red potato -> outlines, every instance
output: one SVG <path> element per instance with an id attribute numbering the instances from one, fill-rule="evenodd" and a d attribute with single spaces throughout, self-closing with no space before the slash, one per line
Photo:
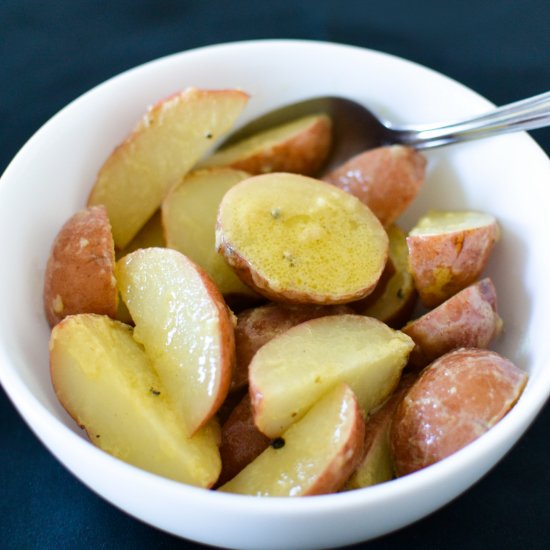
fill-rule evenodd
<path id="1" fill-rule="evenodd" d="M 421 219 L 410 232 L 407 238 L 409 253 L 409 266 L 422 303 L 429 308 L 436 306 L 476 281 L 480 276 L 499 237 L 499 227 L 494 217 L 485 213 L 469 211 L 431 211 Z"/>
<path id="2" fill-rule="evenodd" d="M 191 436 L 217 413 L 228 392 L 235 358 L 233 321 L 220 293 L 206 273 L 189 259 L 178 251 L 162 248 L 149 248 L 138 250 L 119 260 L 117 267 L 117 277 L 121 295 L 135 323 L 134 338 L 143 345 L 178 412 L 187 435 Z"/>
<path id="3" fill-rule="evenodd" d="M 446 353 L 455 349 L 463 347 L 486 348 L 502 329 L 502 321 L 497 313 L 496 296 L 496 290 L 491 280 L 487 278 L 461 291 L 436 308 L 419 318 L 407 324 L 402 331 L 413 339 L 415 346 L 409 359 L 409 365 L 415 368 L 421 368 Z"/>
<path id="4" fill-rule="evenodd" d="M 369 207 L 378 218 L 384 226 L 389 226 L 405 211 L 415 198 L 424 180 L 425 174 L 426 159 L 423 155 L 410 147 L 394 145 L 371 149 L 352 158 L 336 169 L 323 177 L 324 180 L 355 196 Z"/>
<path id="5" fill-rule="evenodd" d="M 409 270 L 408 250 L 405 233 L 395 225 L 391 225 L 387 230 L 389 241 L 389 257 L 385 271 L 374 292 L 362 300 L 350 304 L 357 313 L 375 318 L 387 324 L 393 328 L 401 328 L 410 318 L 417 300 L 417 295 L 412 276 Z M 390 264 L 393 269 L 387 270 Z M 383 281 L 386 276 L 387 280 Z"/>
<path id="6" fill-rule="evenodd" d="M 237 323 L 235 331 L 236 363 L 231 387 L 233 391 L 248 385 L 248 367 L 255 353 L 267 342 L 291 328 L 303 322 L 320 317 L 349 313 L 353 313 L 352 309 L 346 305 L 323 306 L 304 304 L 291 305 L 270 303 L 264 306 L 246 310 L 237 315 Z"/>
<path id="7" fill-rule="evenodd" d="M 390 444 L 390 431 L 394 413 L 404 396 L 418 376 L 413 373 L 406 373 L 402 377 L 398 386 L 388 400 L 367 419 L 365 427 L 365 435 L 363 453 L 362 457 L 357 468 L 344 485 L 344 490 L 358 489 L 391 480 L 394 476 L 393 459 Z"/>
<path id="8" fill-rule="evenodd" d="M 124 248 L 134 237 L 160 206 L 165 195 L 221 137 L 228 132 L 248 101 L 248 95 L 238 90 L 203 90 L 195 88 L 189 88 L 153 105 L 123 143 L 114 150 L 102 166 L 88 201 L 88 205 L 105 204 L 112 227 L 115 244 L 119 250 Z"/>
<path id="9" fill-rule="evenodd" d="M 217 485 L 222 485 L 237 475 L 240 471 L 257 457 L 269 446 L 271 440 L 259 431 L 254 423 L 249 393 L 247 393 L 233 410 L 222 426 L 220 452 L 222 463 L 222 469 Z"/>
<path id="10" fill-rule="evenodd" d="M 394 418 L 390 437 L 396 472 L 400 476 L 414 472 L 442 460 L 465 446 L 485 433 L 507 414 L 519 398 L 527 381 L 527 374 L 505 358 L 492 351 L 463 348 L 451 352 L 441 357 L 425 369 L 397 408 Z"/>
<path id="11" fill-rule="evenodd" d="M 362 298 L 374 290 L 387 261 L 388 237 L 382 225 L 367 207 L 354 197 L 324 182 L 295 174 L 275 173 L 252 177 L 237 184 L 225 194 L 219 209 L 216 232 L 216 246 L 243 281 L 269 299 L 279 302 L 329 304 L 345 303 Z"/>
<path id="12" fill-rule="evenodd" d="M 305 417 L 291 426 L 260 455 L 231 480 L 219 489 L 224 492 L 262 496 L 302 496 L 332 493 L 338 491 L 354 469 L 361 455 L 364 432 L 364 422 L 358 402 L 352 390 L 344 384 L 339 384 L 317 401 Z"/>
<path id="13" fill-rule="evenodd" d="M 82 210 L 73 215 L 63 226 L 55 238 L 45 271 L 43 295 L 45 312 L 50 326 L 54 326 L 66 316 L 79 313 L 91 313 L 104 314 L 114 318 L 117 312 L 118 296 L 115 275 L 115 256 L 113 239 L 106 211 L 102 205 Z"/>
<path id="14" fill-rule="evenodd" d="M 318 114 L 304 117 L 275 127 L 253 135 L 234 144 L 224 147 L 200 163 L 200 167 L 216 167 L 225 166 L 244 171 L 255 175 L 270 172 L 289 172 L 315 176 L 326 159 L 332 143 L 332 126 L 330 118 L 324 114 Z"/>

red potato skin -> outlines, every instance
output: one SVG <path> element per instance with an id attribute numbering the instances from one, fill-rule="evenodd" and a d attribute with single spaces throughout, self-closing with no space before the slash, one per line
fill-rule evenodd
<path id="1" fill-rule="evenodd" d="M 482 435 L 504 417 L 517 401 L 527 381 L 527 374 L 505 358 L 492 351 L 469 348 L 463 348 L 446 354 L 424 369 L 415 383 L 398 406 L 393 420 L 390 438 L 396 474 L 400 476 L 407 475 L 437 462 L 459 450 Z"/>
<path id="2" fill-rule="evenodd" d="M 81 313 L 92 313 L 103 314 L 115 318 L 118 304 L 118 294 L 115 276 L 115 259 L 114 244 L 110 225 L 105 208 L 101 205 L 83 209 L 72 216 L 63 226 L 55 238 L 45 272 L 43 295 L 44 305 L 47 320 L 52 327 L 69 315 Z"/>
<path id="3" fill-rule="evenodd" d="M 330 306 L 276 304 L 272 303 L 260 307 L 243 311 L 237 317 L 237 325 L 235 331 L 236 359 L 236 365 L 231 386 L 231 391 L 239 390 L 248 384 L 248 367 L 254 355 L 260 348 L 274 337 L 303 322 L 323 316 L 354 313 L 350 308 L 344 305 Z"/>
<path id="4" fill-rule="evenodd" d="M 434 235 L 408 235 L 407 242 L 409 253 L 409 266 L 421 301 L 427 308 L 436 307 L 461 290 L 474 283 L 480 276 L 487 262 L 491 252 L 499 236 L 498 224 L 494 223 L 489 225 L 452 233 L 446 233 Z"/>
<path id="5" fill-rule="evenodd" d="M 370 208 L 385 227 L 389 226 L 406 210 L 416 196 L 425 178 L 426 159 L 422 154 L 409 147 L 398 145 L 394 145 L 371 149 L 352 158 L 339 167 L 324 176 L 324 180 L 355 196 Z"/>
<path id="6" fill-rule="evenodd" d="M 332 127 L 330 119 L 323 117 L 316 121 L 306 132 L 302 132 L 291 138 L 268 149 L 260 151 L 248 157 L 236 161 L 230 164 L 231 168 L 245 171 L 253 175 L 262 174 L 268 172 L 288 172 L 311 176 L 316 175 L 324 163 L 330 150 L 332 142 Z"/>
<path id="7" fill-rule="evenodd" d="M 349 431 L 347 440 L 345 444 L 339 451 L 332 462 L 317 479 L 308 490 L 304 492 L 304 496 L 309 496 L 334 493 L 341 489 L 346 481 L 356 468 L 363 454 L 363 448 L 365 436 L 365 422 L 363 416 L 356 398 L 352 391 L 348 388 L 352 398 L 351 401 L 353 409 L 353 421 Z"/>
<path id="8" fill-rule="evenodd" d="M 462 347 L 481 348 L 487 348 L 493 339 L 500 333 L 502 326 L 502 321 L 497 312 L 497 300 L 495 287 L 488 277 L 461 291 L 436 308 L 419 318 L 407 324 L 402 331 L 413 339 L 416 344 L 409 359 L 409 366 L 416 368 L 423 368 L 429 363 L 448 352 Z"/>
<path id="9" fill-rule="evenodd" d="M 264 451 L 269 445 L 271 440 L 259 431 L 254 424 L 250 397 L 247 392 L 237 405 L 224 423 L 221 430 L 221 441 L 220 452 L 222 463 L 222 470 L 216 486 L 221 486 L 234 477 L 246 466 Z"/>

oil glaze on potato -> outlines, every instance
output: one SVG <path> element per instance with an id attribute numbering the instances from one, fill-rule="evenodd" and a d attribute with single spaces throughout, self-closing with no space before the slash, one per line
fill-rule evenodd
<path id="1" fill-rule="evenodd" d="M 439 306 L 421 317 L 407 324 L 402 330 L 414 340 L 415 346 L 408 361 L 410 365 L 417 368 L 421 368 L 442 355 L 454 349 L 464 347 L 487 348 L 492 340 L 501 331 L 502 321 L 497 313 L 496 290 L 491 280 L 487 278 L 470 286 L 456 294 Z"/>
<path id="2" fill-rule="evenodd" d="M 426 161 L 424 156 L 412 148 L 399 145 L 395 145 L 371 149 L 352 158 L 339 167 L 323 177 L 324 180 L 352 194 L 367 205 L 386 227 L 392 224 L 407 208 L 415 198 L 424 180 Z"/>
<path id="3" fill-rule="evenodd" d="M 139 249 L 120 260 L 117 265 L 117 277 L 121 295 L 136 325 L 134 336 L 144 347 L 179 414 L 187 434 L 192 435 L 215 414 L 227 395 L 231 378 L 234 361 L 234 331 L 231 317 L 221 295 L 209 277 L 187 257 L 175 250 L 159 248 Z"/>
<path id="4" fill-rule="evenodd" d="M 188 438 L 161 382 L 143 348 L 133 339 L 131 327 L 103 316 L 88 314 L 69 316 L 53 329 L 50 341 L 50 364 L 53 387 L 60 402 L 77 423 L 85 429 L 92 443 L 118 458 L 136 466 L 165 477 L 189 484 L 204 487 L 211 487 L 218 477 L 221 466 L 218 448 L 219 428 L 215 422 L 210 422 L 192 437 Z"/>
<path id="5" fill-rule="evenodd" d="M 393 330 L 375 319 L 357 315 L 335 315 L 311 320 L 300 324 L 273 339 L 257 351 L 249 367 L 250 379 L 249 389 L 253 406 L 255 423 L 260 430 L 269 437 L 278 437 L 293 423 L 303 417 L 315 401 L 340 382 L 348 383 L 357 396 L 361 409 L 367 414 L 382 403 L 396 387 L 413 345 L 412 339 L 400 332 Z"/>
<path id="6" fill-rule="evenodd" d="M 409 261 L 410 269 L 421 300 L 426 307 L 435 307 L 459 291 L 473 283 L 479 278 L 499 237 L 499 227 L 494 217 L 485 213 L 470 211 L 434 211 L 422 217 L 408 235 Z"/>
<path id="7" fill-rule="evenodd" d="M 261 433 L 255 425 L 253 419 L 250 397 L 247 392 L 222 425 L 220 453 L 222 461 L 222 470 L 217 483 L 223 484 L 231 479 L 265 450 L 269 445 L 271 440 Z"/>
<path id="8" fill-rule="evenodd" d="M 292 426 L 278 439 L 235 477 L 220 488 L 220 491 L 261 496 L 292 496 L 326 494 L 337 491 L 354 469 L 360 457 L 364 435 L 364 423 L 361 412 L 354 394 L 345 384 L 339 384 L 315 404 L 304 418 Z"/>
<path id="9" fill-rule="evenodd" d="M 248 385 L 248 367 L 255 353 L 270 340 L 296 325 L 315 318 L 354 312 L 351 308 L 344 305 L 324 306 L 305 304 L 283 304 L 271 303 L 266 305 L 243 311 L 237 315 L 237 324 L 235 330 L 236 362 L 231 389 L 236 390 Z"/>
<path id="10" fill-rule="evenodd" d="M 162 206 L 162 222 L 165 232 L 167 246 L 182 252 L 205 270 L 225 297 L 247 297 L 252 300 L 259 297 L 248 286 L 243 283 L 215 249 L 215 224 L 219 205 L 226 192 L 236 184 L 249 176 L 246 172 L 225 168 L 194 171 L 184 178 L 178 185 L 173 188 L 164 200 Z"/>
<path id="11" fill-rule="evenodd" d="M 344 303 L 362 298 L 373 290 L 385 266 L 388 249 L 388 237 L 383 227 L 371 211 L 356 198 L 324 182 L 295 174 L 275 173 L 252 177 L 236 185 L 226 193 L 220 205 L 216 234 L 216 247 L 244 281 L 269 299 L 281 302 L 330 304 Z"/>
<path id="12" fill-rule="evenodd" d="M 356 312 L 361 314 L 379 319 L 393 328 L 400 328 L 409 320 L 417 300 L 417 295 L 412 276 L 409 270 L 408 250 L 405 233 L 395 225 L 391 225 L 387 230 L 389 238 L 389 256 L 388 263 L 392 265 L 393 269 L 380 292 L 375 291 L 364 299 L 350 304 Z"/>
<path id="13" fill-rule="evenodd" d="M 124 142 L 115 149 L 102 166 L 88 201 L 88 205 L 105 204 L 112 226 L 116 248 L 124 248 L 159 207 L 167 191 L 183 177 L 209 148 L 229 130 L 247 103 L 248 96 L 239 90 L 204 90 L 189 88 L 158 103 L 151 108 Z"/>
<path id="14" fill-rule="evenodd" d="M 527 374 L 505 358 L 488 350 L 462 348 L 444 355 L 425 369 L 401 402 L 395 414 L 391 434 L 391 443 L 397 475 L 405 475 L 433 464 L 459 450 L 485 433 L 508 413 L 519 398 L 527 381 Z"/>
<path id="15" fill-rule="evenodd" d="M 115 317 L 117 311 L 118 293 L 115 277 L 115 256 L 113 239 L 105 208 L 100 205 L 82 210 L 73 215 L 63 226 L 55 238 L 47 265 L 44 280 L 43 298 L 45 311 L 49 323 L 52 327 L 68 315 L 80 313 L 97 313 Z"/>
<path id="16" fill-rule="evenodd" d="M 289 172 L 312 176 L 316 175 L 326 159 L 332 142 L 331 121 L 327 115 L 320 114 L 306 116 L 296 120 L 268 129 L 222 149 L 200 163 L 200 167 L 226 166 L 239 170 L 243 170 L 255 175 L 270 172 Z"/>

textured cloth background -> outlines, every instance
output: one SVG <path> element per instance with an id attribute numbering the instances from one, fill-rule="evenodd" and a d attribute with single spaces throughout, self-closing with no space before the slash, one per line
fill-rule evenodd
<path id="1" fill-rule="evenodd" d="M 318 1 L 166 0 L 77 1 L 0 0 L 0 173 L 28 138 L 59 109 L 92 87 L 123 70 L 164 55 L 204 45 L 235 40 L 266 38 L 301 38 L 341 42 L 385 51 L 424 64 L 464 83 L 499 105 L 550 89 L 550 2 L 546 0 L 421 1 L 397 0 L 374 2 L 363 0 Z M 182 541 L 135 521 L 92 493 L 62 467 L 37 440 L 0 389 L 0 547 L 6 549 L 46 549 L 201 548 L 198 544 Z M 512 452 L 481 482 L 448 506 L 417 524 L 357 548 L 381 549 L 420 548 L 454 550 L 477 549 L 546 549 L 550 547 L 550 480 L 548 464 L 550 460 L 550 412 L 547 408 Z M 550 154 L 550 129 L 534 131 L 533 136 Z"/>

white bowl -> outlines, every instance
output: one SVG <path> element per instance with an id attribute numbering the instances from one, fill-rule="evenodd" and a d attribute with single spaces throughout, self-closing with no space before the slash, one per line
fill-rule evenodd
<path id="1" fill-rule="evenodd" d="M 411 523 L 447 503 L 483 476 L 518 441 L 550 395 L 550 340 L 546 333 L 547 312 L 550 308 L 550 257 L 547 244 L 550 236 L 549 196 L 550 160 L 525 133 L 430 151 L 428 176 L 423 191 L 402 221 L 408 227 L 428 208 L 469 208 L 489 211 L 498 217 L 504 232 L 486 273 L 492 276 L 500 296 L 500 311 L 507 329 L 495 348 L 529 372 L 530 380 L 519 403 L 497 426 L 471 445 L 442 462 L 410 476 L 367 489 L 340 494 L 299 499 L 247 497 L 217 493 L 186 486 L 134 468 L 106 454 L 89 443 L 56 400 L 50 384 L 48 365 L 48 328 L 41 305 L 42 277 L 51 242 L 64 220 L 84 205 L 99 166 L 115 145 L 122 140 L 150 103 L 188 86 L 215 88 L 239 87 L 253 95 L 242 123 L 278 106 L 313 96 L 341 95 L 369 105 L 396 122 L 421 123 L 458 118 L 483 111 L 492 104 L 464 86 L 421 66 L 378 52 L 334 44 L 285 40 L 236 43 L 204 48 L 167 57 L 131 70 L 93 89 L 57 114 L 26 144 L 7 169 L 0 182 L 0 234 L 3 268 L 0 275 L 0 372 L 2 384 L 29 426 L 53 453 L 73 473 L 98 494 L 135 517 L 171 533 L 208 544 L 231 548 L 323 548 L 345 545 L 375 537 Z"/>

